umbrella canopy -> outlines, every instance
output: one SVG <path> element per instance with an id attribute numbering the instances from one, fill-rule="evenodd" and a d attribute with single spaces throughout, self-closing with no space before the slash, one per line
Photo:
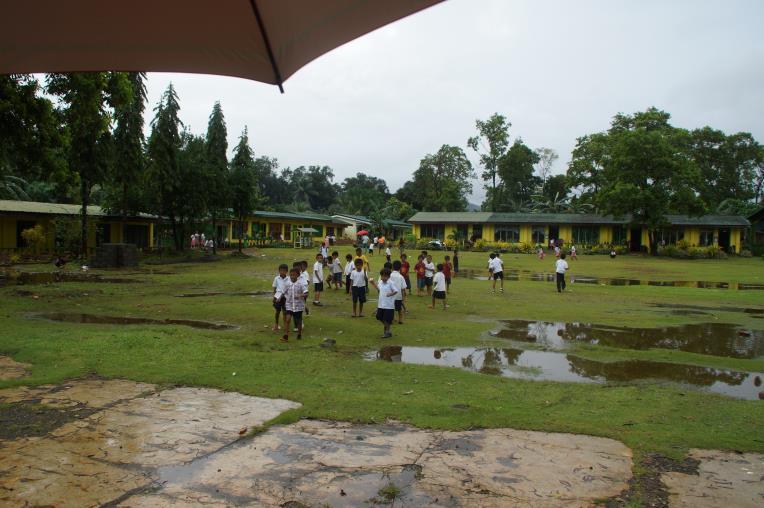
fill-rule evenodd
<path id="1" fill-rule="evenodd" d="M 370 233 L 366 230 L 361 230 L 356 233 L 356 235 L 360 236 L 363 235 L 367 235 Z"/>
<path id="2" fill-rule="evenodd" d="M 442 0 L 390 0 L 378 1 L 344 0 L 138 0 L 119 2 L 108 0 L 28 0 L 4 2 L 0 19 L 0 74 L 91 71 L 156 71 L 213 74 L 235 76 L 278 85 L 315 58 L 366 33 L 437 3 Z"/>

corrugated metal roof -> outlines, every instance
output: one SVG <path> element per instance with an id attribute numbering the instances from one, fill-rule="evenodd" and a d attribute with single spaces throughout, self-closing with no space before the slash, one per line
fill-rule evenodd
<path id="1" fill-rule="evenodd" d="M 615 220 L 612 216 L 601 216 L 596 214 L 530 213 L 494 213 L 488 222 L 497 223 L 519 223 L 542 224 L 556 223 L 573 224 L 623 224 L 629 221 L 626 219 Z"/>
<path id="2" fill-rule="evenodd" d="M 628 216 L 618 219 L 611 216 L 603 216 L 595 214 L 511 213 L 496 213 L 480 212 L 476 213 L 462 212 L 419 212 L 408 221 L 412 223 L 469 223 L 528 224 L 576 224 L 609 225 L 628 224 L 632 219 Z M 736 226 L 743 227 L 751 225 L 743 216 L 718 215 L 708 215 L 697 217 L 693 217 L 682 215 L 667 215 L 666 217 L 670 224 L 678 226 Z"/>
<path id="3" fill-rule="evenodd" d="M 371 224 L 371 220 L 368 217 L 348 214 L 336 214 L 332 217 L 348 220 L 359 223 L 367 224 Z"/>
<path id="4" fill-rule="evenodd" d="M 410 218 L 408 222 L 413 223 L 485 223 L 490 221 L 490 218 L 493 214 L 489 212 L 419 212 Z"/>
<path id="5" fill-rule="evenodd" d="M 287 219 L 305 221 L 316 221 L 333 223 L 333 219 L 331 216 L 318 214 L 306 213 L 281 212 L 271 211 L 262 211 L 258 210 L 253 213 L 254 217 L 270 218 Z"/>
<path id="6" fill-rule="evenodd" d="M 697 217 L 693 217 L 681 215 L 667 215 L 666 218 L 672 225 L 679 226 L 740 226 L 745 227 L 750 225 L 749 221 L 745 218 L 741 216 L 727 215 L 706 215 Z"/>
<path id="7" fill-rule="evenodd" d="M 11 214 L 15 213 L 28 214 L 57 215 L 79 215 L 81 212 L 81 205 L 37 202 L 28 201 L 0 200 L 0 213 Z M 109 213 L 99 206 L 92 205 L 87 207 L 88 216 L 103 217 L 119 217 L 119 214 Z M 153 215 L 142 213 L 129 216 L 129 218 L 133 218 L 156 219 L 157 217 Z"/>

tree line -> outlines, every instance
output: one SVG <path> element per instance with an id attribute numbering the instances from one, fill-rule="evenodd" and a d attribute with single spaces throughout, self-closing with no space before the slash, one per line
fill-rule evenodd
<path id="1" fill-rule="evenodd" d="M 669 114 L 654 108 L 630 115 L 616 114 L 608 131 L 579 137 L 565 174 L 551 174 L 558 155 L 553 149 L 528 147 L 519 136 L 510 139 L 511 122 L 500 113 L 475 123 L 475 133 L 462 147 L 443 144 L 435 153 L 425 155 L 401 188 L 392 193 L 384 179 L 361 172 L 338 183 L 331 168 L 323 164 L 280 168 L 276 157 L 255 154 L 245 127 L 229 161 L 226 122 L 220 102 L 213 104 L 205 135 L 191 133 L 181 120 L 181 104 L 171 84 L 153 108 L 148 140 L 143 137 L 146 100 L 145 73 L 101 73 L 47 74 L 43 83 L 28 75 L 0 76 L 0 198 L 82 204 L 97 204 L 118 215 L 127 216 L 144 211 L 166 217 L 177 249 L 182 247 L 190 225 L 209 220 L 213 226 L 223 218 L 243 218 L 256 209 L 368 215 L 376 224 L 385 219 L 406 220 L 417 211 L 465 211 L 478 172 L 464 151 L 469 149 L 477 156 L 479 176 L 487 193 L 482 210 L 504 212 L 588 212 L 631 216 L 655 231 L 664 224 L 667 213 L 747 213 L 763 201 L 764 149 L 749 133 L 726 134 L 710 127 L 688 130 L 671 126 Z M 83 252 L 87 216 L 82 213 Z"/>

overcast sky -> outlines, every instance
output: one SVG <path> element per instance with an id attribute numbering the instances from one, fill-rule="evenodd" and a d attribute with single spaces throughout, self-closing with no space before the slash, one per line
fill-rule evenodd
<path id="1" fill-rule="evenodd" d="M 764 2 L 757 0 L 595 0 L 450 0 L 359 38 L 313 61 L 285 82 L 283 95 L 273 86 L 236 78 L 183 74 L 149 73 L 147 125 L 162 92 L 172 81 L 180 99 L 182 121 L 196 134 L 204 134 L 214 101 L 221 101 L 232 151 L 245 124 L 256 156 L 277 157 L 281 168 L 314 165 L 331 166 L 337 183 L 359 171 L 385 179 L 393 192 L 409 179 L 423 157 L 445 144 L 461 146 L 477 166 L 475 154 L 466 145 L 467 138 L 475 134 L 475 121 L 499 112 L 509 118 L 511 141 L 520 136 L 530 148 L 550 147 L 561 155 L 553 172 L 564 173 L 577 137 L 606 129 L 617 112 L 632 113 L 654 106 L 671 113 L 675 126 L 693 128 L 709 125 L 729 133 L 747 131 L 764 143 Z M 477 179 L 471 202 L 481 203 L 485 192 Z"/>

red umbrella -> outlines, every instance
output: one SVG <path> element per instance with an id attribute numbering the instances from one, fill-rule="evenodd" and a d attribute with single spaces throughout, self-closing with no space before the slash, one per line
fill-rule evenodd
<path id="1" fill-rule="evenodd" d="M 366 230 L 362 230 L 356 233 L 359 236 L 363 235 L 367 235 L 370 233 Z"/>
<path id="2" fill-rule="evenodd" d="M 120 70 L 200 73 L 235 76 L 278 85 L 315 58 L 364 34 L 437 3 L 442 0 L 395 0 L 373 1 L 347 0 L 159 0 L 132 0 L 126 3 L 107 0 L 29 0 L 3 3 L 0 21 L 0 74 Z"/>

